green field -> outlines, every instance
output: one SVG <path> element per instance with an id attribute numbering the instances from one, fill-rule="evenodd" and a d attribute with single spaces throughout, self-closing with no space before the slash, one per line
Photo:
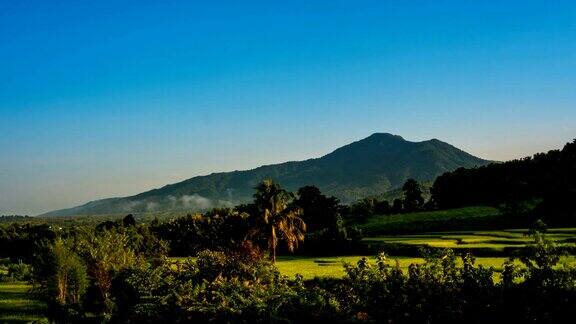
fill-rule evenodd
<path id="1" fill-rule="evenodd" d="M 42 302 L 35 300 L 29 292 L 31 286 L 25 283 L 0 283 L 0 323 L 27 323 L 37 321 L 44 318 L 45 305 Z"/>
<path id="2" fill-rule="evenodd" d="M 500 256 L 504 253 L 508 252 L 512 253 L 522 250 L 532 243 L 532 239 L 527 235 L 528 230 L 514 229 L 512 230 L 488 231 L 435 232 L 426 234 L 410 235 L 373 236 L 362 239 L 365 243 L 373 245 L 384 251 L 394 248 L 403 247 L 434 248 L 449 248 L 459 252 L 468 252 L 485 255 Z M 576 229 L 552 229 L 545 235 L 548 239 L 553 241 L 559 246 L 569 248 L 576 248 Z"/>
<path id="3" fill-rule="evenodd" d="M 471 207 L 453 209 L 436 211 L 429 211 L 390 215 L 378 215 L 370 217 L 366 222 L 358 226 L 366 236 L 392 233 L 418 233 L 442 230 L 455 230 L 472 226 L 489 226 L 490 222 L 501 219 L 500 211 L 496 208 L 483 206 Z"/>
<path id="4" fill-rule="evenodd" d="M 522 249 L 528 247 L 532 242 L 532 238 L 526 235 L 527 229 L 511 229 L 513 230 L 485 231 L 442 232 L 414 235 L 373 236 L 363 240 L 371 244 L 378 243 L 384 252 L 388 244 L 435 248 L 450 248 L 460 255 L 473 250 L 509 252 L 508 248 Z M 320 257 L 296 256 L 279 256 L 276 265 L 282 274 L 292 278 L 298 273 L 306 279 L 311 279 L 317 277 L 327 277 L 338 278 L 344 276 L 344 263 L 355 263 L 363 257 L 374 260 L 376 255 L 368 255 Z M 560 246 L 567 246 L 576 247 L 576 228 L 567 228 L 565 229 L 550 229 L 546 237 Z M 476 256 L 476 264 L 488 267 L 492 267 L 497 271 L 501 270 L 502 264 L 508 259 L 508 255 L 500 256 Z M 407 269 L 410 264 L 425 262 L 422 257 L 390 256 L 392 264 L 397 260 L 402 269 Z M 572 255 L 562 260 L 570 263 L 576 262 L 576 257 Z M 182 258 L 173 258 L 178 261 Z"/>
<path id="5" fill-rule="evenodd" d="M 311 279 L 317 277 L 326 277 L 339 278 L 345 276 L 344 263 L 355 263 L 363 257 L 367 258 L 375 262 L 376 256 L 346 256 L 344 257 L 280 257 L 276 265 L 282 274 L 292 278 L 297 274 L 302 275 L 304 279 Z M 493 267 L 497 270 L 500 270 L 502 265 L 508 258 L 498 257 L 491 258 L 488 257 L 484 258 L 476 258 L 476 264 L 488 267 Z M 423 263 L 424 259 L 420 258 L 398 257 L 394 257 L 390 259 L 393 265 L 397 260 L 402 270 L 406 270 L 410 264 L 419 263 Z"/>

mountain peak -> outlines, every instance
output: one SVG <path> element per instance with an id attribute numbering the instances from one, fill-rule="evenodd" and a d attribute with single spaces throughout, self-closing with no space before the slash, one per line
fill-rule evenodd
<path id="1" fill-rule="evenodd" d="M 364 139 L 391 139 L 405 141 L 405 139 L 401 136 L 389 133 L 379 133 L 377 132 L 372 134 L 368 137 Z"/>
<path id="2" fill-rule="evenodd" d="M 197 211 L 214 207 L 229 206 L 249 201 L 252 197 L 254 186 L 263 179 L 272 178 L 291 192 L 305 185 L 314 185 L 321 189 L 324 194 L 336 196 L 344 202 L 349 202 L 359 199 L 384 193 L 389 190 L 399 188 L 409 177 L 421 181 L 429 181 L 445 172 L 454 170 L 460 167 L 471 167 L 484 165 L 489 163 L 436 139 L 420 142 L 407 141 L 403 137 L 388 133 L 375 133 L 365 138 L 337 149 L 323 157 L 300 161 L 262 166 L 250 170 L 220 173 L 195 177 L 130 197 L 102 200 L 73 208 L 51 212 L 44 215 L 56 215 L 60 216 L 73 215 L 157 212 L 175 210 Z"/>

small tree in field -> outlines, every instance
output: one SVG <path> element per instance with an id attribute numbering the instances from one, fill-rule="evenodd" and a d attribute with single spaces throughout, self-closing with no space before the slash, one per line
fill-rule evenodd
<path id="1" fill-rule="evenodd" d="M 419 184 L 416 180 L 412 179 L 408 179 L 403 186 L 402 189 L 404 192 L 404 209 L 407 211 L 413 211 L 419 209 L 423 206 L 424 202 L 422 195 L 422 191 Z"/>
<path id="2" fill-rule="evenodd" d="M 285 241 L 289 251 L 293 251 L 305 237 L 306 225 L 304 221 L 300 218 L 301 210 L 293 204 L 294 197 L 293 194 L 283 189 L 276 183 L 271 180 L 264 180 L 255 188 L 256 192 L 254 196 L 259 215 L 263 223 L 263 228 L 262 230 L 268 241 L 268 248 L 271 260 L 275 263 L 276 257 L 276 251 L 279 239 Z"/>

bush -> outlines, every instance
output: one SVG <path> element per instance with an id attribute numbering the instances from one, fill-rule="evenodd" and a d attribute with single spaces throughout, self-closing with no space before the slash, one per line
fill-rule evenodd
<path id="1" fill-rule="evenodd" d="M 16 263 L 10 263 L 1 266 L 0 277 L 0 281 L 5 282 L 31 281 L 32 277 L 32 269 L 30 265 L 20 262 Z"/>

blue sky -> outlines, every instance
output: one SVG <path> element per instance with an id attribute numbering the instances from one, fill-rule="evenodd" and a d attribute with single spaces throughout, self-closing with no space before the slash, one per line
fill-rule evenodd
<path id="1" fill-rule="evenodd" d="M 128 195 L 201 174 L 250 168 L 263 164 L 321 156 L 335 148 L 377 132 L 392 132 L 413 141 L 438 138 L 484 158 L 505 160 L 555 148 L 576 137 L 576 4 L 572 1 L 164 1 L 42 1 L 10 0 L 0 1 L 0 214 L 34 214 L 99 198 Z"/>

